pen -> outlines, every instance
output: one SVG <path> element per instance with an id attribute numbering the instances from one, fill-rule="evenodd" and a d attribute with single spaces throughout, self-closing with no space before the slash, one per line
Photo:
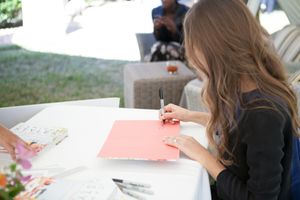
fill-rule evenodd
<path id="1" fill-rule="evenodd" d="M 129 190 L 132 190 L 146 194 L 153 195 L 154 193 L 154 192 L 150 190 L 144 189 L 141 187 L 133 186 L 129 184 L 120 183 L 116 183 L 118 186 Z"/>
<path id="2" fill-rule="evenodd" d="M 159 88 L 159 92 L 160 104 L 161 109 L 160 110 L 162 116 L 164 113 L 164 100 L 163 89 L 161 88 Z M 165 121 L 163 118 L 163 123 L 165 123 Z"/>
<path id="3" fill-rule="evenodd" d="M 151 186 L 152 185 L 141 183 L 133 182 L 120 179 L 112 179 L 113 181 L 117 183 L 121 183 L 130 185 L 138 187 L 150 188 Z"/>
<path id="4" fill-rule="evenodd" d="M 123 193 L 132 197 L 139 200 L 145 200 L 147 199 L 143 197 L 132 192 L 127 190 L 128 189 L 121 188 L 120 189 Z"/>
<path id="5" fill-rule="evenodd" d="M 40 189 L 37 193 L 33 195 L 33 198 L 36 198 L 43 194 L 47 189 L 45 187 L 44 189 Z"/>

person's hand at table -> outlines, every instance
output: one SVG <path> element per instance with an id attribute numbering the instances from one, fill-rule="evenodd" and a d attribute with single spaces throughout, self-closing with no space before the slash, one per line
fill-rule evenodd
<path id="1" fill-rule="evenodd" d="M 213 155 L 197 141 L 192 137 L 184 135 L 180 135 L 178 136 L 168 136 L 163 139 L 163 142 L 167 145 L 169 145 L 177 148 L 184 153 L 189 157 L 194 160 L 198 162 L 202 165 L 207 169 L 215 180 L 219 173 L 226 168 L 219 162 L 217 158 Z M 168 104 L 164 109 L 164 114 L 160 115 L 160 120 L 173 121 L 174 119 L 182 121 L 192 121 L 201 124 L 205 126 L 208 122 L 210 118 L 210 114 L 201 112 L 190 111 L 179 106 L 172 104 Z"/>
<path id="2" fill-rule="evenodd" d="M 206 151 L 206 149 L 197 141 L 192 137 L 185 135 L 181 135 L 177 136 L 168 136 L 163 139 L 163 142 L 168 145 L 173 146 L 177 148 L 184 153 L 189 157 L 194 160 L 195 160 L 199 159 L 199 155 L 203 153 L 203 151 Z"/>
<path id="3" fill-rule="evenodd" d="M 32 151 L 32 148 L 24 141 L 8 129 L 0 125 L 0 145 L 4 147 L 4 149 L 6 149 L 13 159 L 16 160 L 16 146 L 18 143 L 24 146 L 27 150 Z"/>
<path id="4" fill-rule="evenodd" d="M 190 111 L 179 106 L 172 104 L 168 104 L 168 105 L 164 107 L 164 114 L 160 115 L 160 120 L 165 120 L 167 122 L 171 122 L 173 120 L 185 121 L 189 121 L 188 116 Z"/>
<path id="5" fill-rule="evenodd" d="M 184 135 L 181 135 L 177 136 L 168 136 L 163 139 L 163 142 L 167 145 L 169 145 L 177 148 L 184 153 L 189 157 L 194 160 L 198 162 L 204 167 L 207 169 L 214 179 L 218 176 L 220 172 L 222 172 L 225 168 L 214 156 L 197 141 L 192 137 Z"/>
<path id="6" fill-rule="evenodd" d="M 172 122 L 174 119 L 175 121 L 177 120 L 185 122 L 194 122 L 200 124 L 204 126 L 208 123 L 210 116 L 210 114 L 203 112 L 201 112 L 191 111 L 176 105 L 172 104 L 168 104 L 168 105 L 164 107 L 164 114 L 160 114 L 160 120 L 165 120 L 165 122 Z"/>

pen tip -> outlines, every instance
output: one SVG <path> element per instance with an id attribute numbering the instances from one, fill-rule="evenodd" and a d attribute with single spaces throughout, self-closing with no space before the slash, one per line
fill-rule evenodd
<path id="1" fill-rule="evenodd" d="M 161 86 L 159 89 L 159 95 L 160 99 L 163 99 L 163 90 Z"/>

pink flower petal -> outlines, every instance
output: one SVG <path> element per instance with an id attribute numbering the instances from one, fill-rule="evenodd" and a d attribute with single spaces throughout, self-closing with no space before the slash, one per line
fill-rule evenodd
<path id="1" fill-rule="evenodd" d="M 27 175 L 29 176 L 22 177 L 19 179 L 23 182 L 26 182 L 30 180 L 32 176 L 31 175 Z"/>
<path id="2" fill-rule="evenodd" d="M 34 156 L 36 154 L 32 151 L 30 151 L 25 148 L 23 144 L 19 143 L 17 143 L 16 148 L 17 154 L 20 159 L 28 159 Z"/>
<path id="3" fill-rule="evenodd" d="M 31 164 L 28 160 L 24 159 L 19 159 L 18 162 L 24 169 L 30 169 L 32 165 Z"/>

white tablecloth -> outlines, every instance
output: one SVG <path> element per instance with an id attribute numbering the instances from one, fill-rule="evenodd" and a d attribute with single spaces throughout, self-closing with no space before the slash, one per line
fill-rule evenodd
<path id="1" fill-rule="evenodd" d="M 209 183 L 207 171 L 198 163 L 189 159 L 182 154 L 180 160 L 173 162 L 166 162 L 123 160 L 107 160 L 96 157 L 106 139 L 115 120 L 146 119 L 158 119 L 158 110 L 125 109 L 119 108 L 90 107 L 72 106 L 56 106 L 47 108 L 36 115 L 28 121 L 31 124 L 48 127 L 49 126 L 64 127 L 68 129 L 69 137 L 57 146 L 45 152 L 33 161 L 33 168 L 43 168 L 51 166 L 55 166 L 62 167 L 67 169 L 79 166 L 84 166 L 88 168 L 85 171 L 79 172 L 68 177 L 69 178 L 83 178 L 107 176 L 117 178 L 121 178 L 151 184 L 155 195 L 148 195 L 146 199 L 169 200 L 167 199 L 177 200 L 187 200 L 192 199 L 207 200 L 211 199 Z M 194 136 L 202 145 L 207 146 L 207 141 L 205 135 L 205 130 L 202 126 L 191 123 L 181 123 L 181 129 L 180 133 Z"/>

